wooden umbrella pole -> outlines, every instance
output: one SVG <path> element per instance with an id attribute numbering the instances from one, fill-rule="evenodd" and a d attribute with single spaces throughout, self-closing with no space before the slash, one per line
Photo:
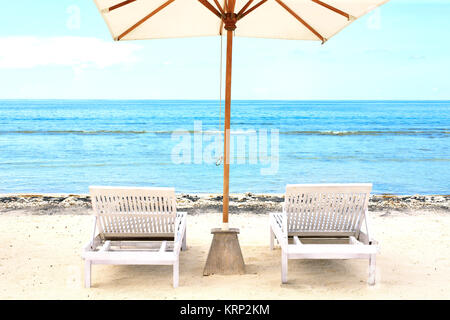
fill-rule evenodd
<path id="1" fill-rule="evenodd" d="M 227 11 L 223 16 L 224 27 L 227 32 L 226 78 L 225 101 L 224 149 L 223 205 L 223 221 L 222 228 L 216 228 L 211 230 L 213 238 L 203 273 L 204 275 L 219 274 L 245 274 L 245 265 L 238 239 L 239 229 L 228 227 L 229 195 L 229 176 L 230 154 L 230 126 L 231 104 L 231 88 L 233 32 L 236 28 L 237 15 L 233 13 L 235 1 L 229 0 Z"/>
<path id="2" fill-rule="evenodd" d="M 233 14 L 232 18 L 234 21 L 231 25 L 225 26 L 227 33 L 227 43 L 226 66 L 226 79 L 225 102 L 225 114 L 224 137 L 224 165 L 223 188 L 223 223 L 222 230 L 228 230 L 229 200 L 229 175 L 230 153 L 230 126 L 231 104 L 232 61 L 233 30 L 235 29 L 235 21 L 233 18 L 236 16 Z"/>
<path id="3" fill-rule="evenodd" d="M 225 124 L 223 136 L 224 138 L 223 155 L 224 153 L 223 176 L 223 229 L 226 230 L 228 229 L 228 205 L 229 201 L 230 181 L 230 128 L 231 106 L 231 70 L 233 51 L 233 30 L 227 30 L 227 68 L 226 73 L 225 96 Z"/>

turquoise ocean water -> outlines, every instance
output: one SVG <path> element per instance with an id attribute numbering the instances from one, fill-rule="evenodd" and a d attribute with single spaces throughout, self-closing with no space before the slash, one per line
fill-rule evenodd
<path id="1" fill-rule="evenodd" d="M 138 101 L 0 100 L 0 193 L 21 192 L 51 192 L 88 193 L 88 185 L 167 186 L 174 186 L 178 192 L 222 192 L 222 167 L 210 162 L 194 161 L 194 121 L 201 121 L 202 130 L 209 132 L 220 132 L 219 101 Z M 271 163 L 250 163 L 252 149 L 247 146 L 239 155 L 239 162 L 231 165 L 230 192 L 282 193 L 287 183 L 372 182 L 376 193 L 415 194 L 450 194 L 450 101 L 265 101 L 233 101 L 231 119 L 233 137 L 250 129 L 260 133 L 268 130 L 268 154 L 272 155 L 271 129 L 278 130 L 279 151 L 276 174 L 262 174 L 260 169 L 270 167 Z M 172 152 L 180 144 L 181 138 L 173 137 L 172 130 L 182 129 L 188 132 L 192 150 L 190 163 L 173 163 Z M 213 134 L 199 136 L 205 153 Z"/>

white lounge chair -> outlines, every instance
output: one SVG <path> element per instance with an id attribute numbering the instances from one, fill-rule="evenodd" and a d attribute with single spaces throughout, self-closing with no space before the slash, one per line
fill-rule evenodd
<path id="1" fill-rule="evenodd" d="M 287 283 L 288 259 L 369 259 L 369 285 L 375 284 L 375 261 L 378 250 L 378 243 L 369 235 L 368 204 L 372 184 L 319 184 L 317 185 L 287 185 L 284 204 L 282 213 L 270 213 L 270 248 L 274 248 L 274 239 L 277 239 L 282 251 L 282 266 L 281 277 L 282 283 Z"/>
<path id="2" fill-rule="evenodd" d="M 179 255 L 180 249 L 186 250 L 186 213 L 176 212 L 176 197 L 174 188 L 135 188 L 113 187 L 90 187 L 92 205 L 95 216 L 93 238 L 85 247 L 82 253 L 82 257 L 85 261 L 85 287 L 89 288 L 91 283 L 91 264 L 150 265 L 173 265 L 173 286 L 177 288 L 179 280 Z"/>

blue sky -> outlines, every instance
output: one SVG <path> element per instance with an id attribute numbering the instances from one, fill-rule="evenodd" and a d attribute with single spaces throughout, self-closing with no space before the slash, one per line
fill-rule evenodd
<path id="1" fill-rule="evenodd" d="M 0 13 L 0 99 L 28 98 L 125 99 L 219 99 L 219 69 L 220 37 L 123 42 L 113 42 L 102 18 L 91 0 L 16 0 L 2 2 Z M 233 99 L 408 99 L 429 100 L 450 99 L 450 44 L 449 40 L 450 22 L 450 0 L 391 0 L 388 4 L 357 21 L 323 46 L 315 42 L 236 38 L 234 47 L 233 84 Z"/>

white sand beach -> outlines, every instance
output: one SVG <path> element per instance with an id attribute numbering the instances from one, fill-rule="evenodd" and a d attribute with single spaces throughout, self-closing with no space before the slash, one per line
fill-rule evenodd
<path id="1" fill-rule="evenodd" d="M 240 241 L 248 274 L 240 276 L 201 276 L 211 239 L 210 229 L 219 225 L 221 215 L 216 213 L 189 215 L 187 229 L 188 250 L 180 253 L 180 288 L 172 289 L 172 270 L 170 266 L 93 266 L 93 281 L 91 290 L 83 288 L 83 263 L 80 256 L 81 250 L 92 234 L 92 217 L 88 215 L 27 215 L 2 212 L 0 218 L 0 299 L 450 299 L 450 216 L 447 211 L 435 212 L 416 211 L 407 213 L 389 213 L 377 212 L 372 214 L 372 228 L 376 238 L 381 244 L 381 251 L 377 259 L 378 283 L 372 287 L 366 285 L 368 265 L 367 260 L 289 260 L 288 284 L 282 285 L 280 281 L 280 249 L 268 250 L 268 215 L 251 213 L 230 216 L 232 225 L 241 228 Z"/>

